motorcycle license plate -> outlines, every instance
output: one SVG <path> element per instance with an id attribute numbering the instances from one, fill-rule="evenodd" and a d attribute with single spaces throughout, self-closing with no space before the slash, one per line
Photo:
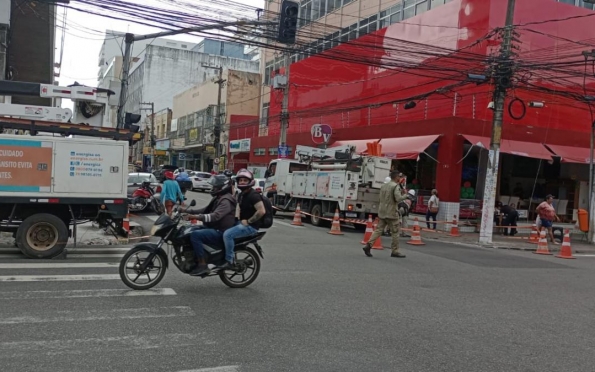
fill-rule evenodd
<path id="1" fill-rule="evenodd" d="M 347 212 L 345 213 L 346 217 L 351 218 L 357 218 L 358 214 L 356 213 L 351 213 Z"/>

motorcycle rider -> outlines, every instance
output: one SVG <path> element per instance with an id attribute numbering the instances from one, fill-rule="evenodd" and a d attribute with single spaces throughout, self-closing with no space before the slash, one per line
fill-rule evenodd
<path id="1" fill-rule="evenodd" d="M 203 222 L 206 228 L 194 231 L 191 235 L 191 242 L 198 265 L 189 275 L 200 276 L 210 272 L 205 260 L 205 255 L 204 244 L 212 246 L 219 247 L 223 245 L 223 233 L 227 230 L 235 225 L 235 218 L 237 202 L 232 193 L 233 188 L 230 180 L 225 175 L 216 175 L 211 177 L 209 181 L 213 187 L 210 192 L 213 197 L 209 204 L 205 208 L 193 209 L 180 208 L 189 214 L 185 219 L 196 219 Z M 184 252 L 186 262 L 193 262 L 195 256 L 190 252 Z"/>
<path id="2" fill-rule="evenodd" d="M 223 239 L 226 252 L 225 263 L 219 267 L 224 270 L 232 268 L 234 264 L 234 252 L 235 244 L 234 239 L 253 235 L 257 233 L 261 223 L 261 219 L 266 215 L 266 210 L 260 194 L 254 190 L 255 181 L 253 173 L 246 169 L 241 169 L 237 174 L 235 180 L 236 186 L 240 191 L 238 196 L 239 212 L 239 220 L 234 227 L 232 227 L 223 233 Z"/>
<path id="3" fill-rule="evenodd" d="M 179 172 L 175 179 L 176 181 L 181 182 L 187 181 L 191 181 L 191 180 L 188 174 L 185 170 L 184 168 L 179 168 Z M 185 196 L 187 190 L 186 187 L 181 187 L 182 192 Z"/>

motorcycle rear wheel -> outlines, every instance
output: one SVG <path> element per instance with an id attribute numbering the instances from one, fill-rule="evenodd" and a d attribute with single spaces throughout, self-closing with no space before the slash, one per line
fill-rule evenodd
<path id="1" fill-rule="evenodd" d="M 166 270 L 166 263 L 161 255 L 156 254 L 145 271 L 141 271 L 140 267 L 152 252 L 145 247 L 135 247 L 125 254 L 120 262 L 119 271 L 120 277 L 126 286 L 135 290 L 146 290 L 151 288 L 158 284 L 164 277 Z M 144 279 L 140 282 L 138 281 Z"/>
<path id="2" fill-rule="evenodd" d="M 260 258 L 256 251 L 248 246 L 235 251 L 235 257 L 237 269 L 233 270 L 220 271 L 219 274 L 221 281 L 230 288 L 245 288 L 254 282 L 258 276 L 261 268 L 261 263 Z M 241 280 L 233 280 L 237 278 L 241 276 Z"/>

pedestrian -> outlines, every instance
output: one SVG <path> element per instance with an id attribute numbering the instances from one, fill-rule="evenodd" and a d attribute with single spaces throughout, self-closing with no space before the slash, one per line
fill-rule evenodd
<path id="1" fill-rule="evenodd" d="M 439 209 L 439 200 L 438 193 L 436 189 L 433 189 L 431 192 L 432 196 L 430 198 L 428 202 L 428 208 L 426 213 L 426 217 L 427 229 L 431 229 L 429 221 L 430 221 L 430 217 L 435 221 L 437 220 L 437 216 Z M 437 229 L 437 225 L 434 221 L 433 228 L 435 230 Z"/>
<path id="2" fill-rule="evenodd" d="M 546 200 L 537 206 L 536 211 L 538 214 L 541 222 L 540 233 L 543 228 L 547 229 L 552 243 L 557 245 L 558 243 L 555 241 L 553 233 L 553 221 L 560 221 L 559 217 L 556 214 L 553 205 L 554 196 L 550 194 L 546 196 Z"/>
<path id="3" fill-rule="evenodd" d="M 166 210 L 166 212 L 171 218 L 173 207 L 179 199 L 182 206 L 183 204 L 184 197 L 179 186 L 178 182 L 174 180 L 174 176 L 173 172 L 169 171 L 164 172 L 165 181 L 164 181 L 161 193 L 161 200 Z"/>
<path id="4" fill-rule="evenodd" d="M 401 219 L 401 232 L 400 237 L 411 237 L 405 233 L 403 229 L 408 229 L 408 216 L 414 205 L 415 197 L 416 193 L 414 189 L 407 191 L 407 199 L 406 199 L 398 204 L 399 212 Z"/>
<path id="5" fill-rule="evenodd" d="M 379 203 L 379 209 L 378 213 L 379 221 L 376 229 L 373 233 L 368 242 L 363 248 L 365 255 L 372 258 L 371 249 L 376 239 L 380 238 L 386 226 L 389 226 L 392 237 L 392 242 L 391 246 L 392 250 L 391 257 L 405 258 L 405 255 L 399 252 L 399 232 L 401 220 L 397 207 L 399 203 L 407 198 L 407 193 L 400 183 L 401 179 L 401 173 L 397 171 L 391 171 L 390 175 L 391 181 L 383 185 L 380 190 Z"/>
<path id="6" fill-rule="evenodd" d="M 500 212 L 504 214 L 503 226 L 511 226 L 509 235 L 509 229 L 505 227 L 504 230 L 504 236 L 509 236 L 507 235 L 513 236 L 517 234 L 517 230 L 516 228 L 519 215 L 514 203 L 508 205 L 504 205 L 500 208 Z"/>

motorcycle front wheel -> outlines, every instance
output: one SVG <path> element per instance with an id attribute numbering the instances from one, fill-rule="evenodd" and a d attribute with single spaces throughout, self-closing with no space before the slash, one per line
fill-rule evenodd
<path id="1" fill-rule="evenodd" d="M 254 282 L 259 275 L 261 264 L 260 258 L 254 249 L 247 247 L 236 250 L 235 255 L 236 266 L 234 271 L 233 269 L 221 271 L 219 273 L 220 278 L 224 284 L 231 288 L 245 288 Z"/>
<path id="2" fill-rule="evenodd" d="M 158 215 L 160 215 L 164 213 L 165 212 L 165 208 L 164 207 L 160 202 L 155 199 L 152 202 L 152 208 L 154 212 Z"/>
<path id="3" fill-rule="evenodd" d="M 166 263 L 161 255 L 156 254 L 144 270 L 141 268 L 144 263 L 149 257 L 152 252 L 148 248 L 140 246 L 132 249 L 124 255 L 120 263 L 119 270 L 120 277 L 126 286 L 135 290 L 144 290 L 152 288 L 162 280 L 166 271 Z"/>

